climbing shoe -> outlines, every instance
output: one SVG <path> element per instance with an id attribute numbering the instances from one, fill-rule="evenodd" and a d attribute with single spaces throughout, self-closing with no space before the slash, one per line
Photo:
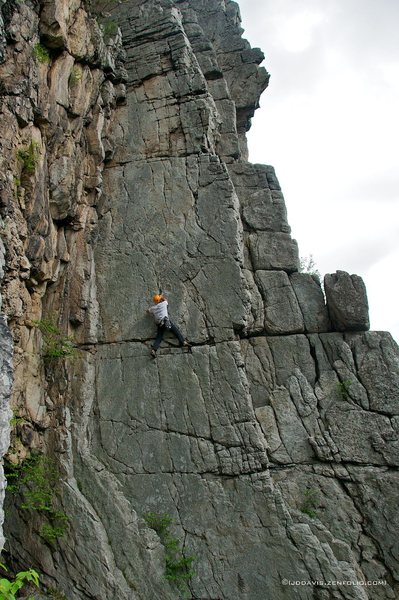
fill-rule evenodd
<path id="1" fill-rule="evenodd" d="M 156 351 L 155 349 L 151 349 L 151 356 L 152 358 L 156 358 Z"/>
<path id="2" fill-rule="evenodd" d="M 186 340 L 183 343 L 183 347 L 187 348 L 188 352 L 192 353 L 192 348 L 190 343 Z"/>

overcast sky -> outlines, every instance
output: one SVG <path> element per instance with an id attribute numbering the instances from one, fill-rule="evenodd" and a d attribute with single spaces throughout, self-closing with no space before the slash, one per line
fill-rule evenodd
<path id="1" fill-rule="evenodd" d="M 253 47 L 260 47 L 265 55 L 264 65 L 271 75 L 269 86 L 261 98 L 261 108 L 256 112 L 249 135 L 249 161 L 274 165 L 285 197 L 293 237 L 298 240 L 301 256 L 313 256 L 321 274 L 343 270 L 361 275 L 367 285 L 372 330 L 389 330 L 399 341 L 399 148 L 399 0 L 238 0 L 245 37 Z"/>

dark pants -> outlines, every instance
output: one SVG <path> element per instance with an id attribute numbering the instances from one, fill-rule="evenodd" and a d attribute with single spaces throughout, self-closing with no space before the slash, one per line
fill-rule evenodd
<path id="1" fill-rule="evenodd" d="M 167 330 L 164 325 L 158 325 L 157 334 L 156 338 L 152 346 L 153 350 L 158 350 L 163 338 L 165 331 L 172 331 L 179 341 L 181 347 L 185 341 L 182 334 L 176 325 L 170 320 L 171 328 Z"/>

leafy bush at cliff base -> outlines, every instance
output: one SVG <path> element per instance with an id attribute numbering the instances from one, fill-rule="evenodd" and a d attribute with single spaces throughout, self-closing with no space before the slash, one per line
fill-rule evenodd
<path id="1" fill-rule="evenodd" d="M 43 524 L 40 531 L 41 538 L 52 544 L 64 535 L 67 529 L 68 519 L 67 515 L 55 508 L 55 495 L 60 485 L 60 476 L 53 460 L 42 454 L 36 453 L 27 458 L 19 464 L 15 465 L 5 461 L 5 472 L 7 480 L 7 492 L 15 495 L 20 493 L 22 500 L 18 508 L 25 510 L 36 511 L 49 521 Z"/>
<path id="2" fill-rule="evenodd" d="M 17 592 L 22 589 L 26 583 L 33 583 L 37 587 L 39 587 L 39 576 L 37 572 L 33 569 L 29 569 L 28 571 L 21 571 L 16 574 L 15 578 L 11 579 L 7 578 L 0 578 L 0 600 L 15 600 Z M 0 568 L 7 572 L 7 569 L 4 564 L 0 563 Z"/>
<path id="3" fill-rule="evenodd" d="M 165 549 L 165 578 L 176 585 L 185 596 L 188 592 L 187 582 L 196 574 L 191 569 L 192 564 L 195 559 L 193 556 L 184 556 L 179 541 L 171 535 L 169 528 L 173 523 L 172 517 L 167 514 L 161 514 L 149 512 L 144 515 L 144 518 L 149 527 L 155 530 L 159 536 L 161 542 Z"/>

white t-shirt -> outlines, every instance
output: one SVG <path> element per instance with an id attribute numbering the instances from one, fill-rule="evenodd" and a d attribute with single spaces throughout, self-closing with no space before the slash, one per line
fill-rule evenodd
<path id="1" fill-rule="evenodd" d="M 152 314 L 154 318 L 156 323 L 159 324 L 166 317 L 168 317 L 168 304 L 167 300 L 164 300 L 156 304 L 148 309 Z"/>

